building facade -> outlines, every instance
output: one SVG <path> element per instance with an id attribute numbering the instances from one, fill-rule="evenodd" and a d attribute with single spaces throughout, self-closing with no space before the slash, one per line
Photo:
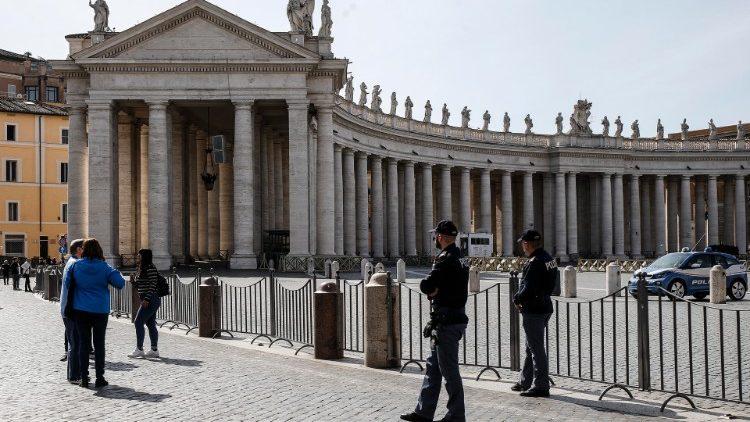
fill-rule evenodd
<path id="1" fill-rule="evenodd" d="M 290 269 L 312 257 L 354 256 L 391 257 L 429 256 L 434 252 L 429 230 L 439 219 L 452 218 L 463 232 L 494 233 L 496 255 L 516 254 L 514 238 L 527 227 L 543 230 L 547 248 L 561 258 L 651 256 L 689 246 L 721 243 L 738 244 L 743 255 L 747 250 L 747 180 L 750 155 L 744 134 L 736 139 L 673 139 L 641 137 L 636 123 L 633 136 L 625 137 L 620 124 L 616 133 L 594 134 L 586 121 L 585 104 L 576 104 L 570 132 L 547 135 L 533 133 L 530 116 L 526 133 L 490 130 L 489 117 L 482 129 L 473 129 L 467 112 L 460 127 L 449 126 L 446 113 L 433 123 L 431 107 L 420 120 L 413 117 L 411 100 L 401 118 L 394 93 L 389 112 L 383 110 L 379 87 L 363 87 L 355 103 L 353 80 L 347 80 L 347 61 L 333 56 L 329 17 L 319 37 L 300 27 L 286 32 L 269 32 L 203 0 L 189 0 L 126 31 L 69 35 L 70 59 L 52 62 L 66 77 L 70 119 L 70 154 L 69 231 L 72 236 L 96 236 L 113 262 L 143 247 L 151 248 L 160 269 L 184 259 L 214 257 L 226 252 L 233 268 L 254 268 L 280 244 Z"/>
<path id="2" fill-rule="evenodd" d="M 67 111 L 57 106 L 16 99 L 0 98 L 0 163 L 3 172 L 0 181 L 0 240 L 0 256 L 49 257 L 59 257 L 59 241 L 67 233 L 68 124 Z"/>
<path id="3" fill-rule="evenodd" d="M 44 59 L 32 57 L 30 53 L 20 54 L 0 49 L 0 97 L 19 98 L 34 102 L 65 103 L 65 84 L 62 75 L 52 68 L 51 64 Z"/>

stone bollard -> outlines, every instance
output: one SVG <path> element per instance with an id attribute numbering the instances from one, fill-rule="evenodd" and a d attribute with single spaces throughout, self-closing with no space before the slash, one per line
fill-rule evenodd
<path id="1" fill-rule="evenodd" d="M 313 258 L 309 258 L 307 262 L 307 273 L 309 276 L 313 276 L 315 273 L 315 265 L 314 260 Z"/>
<path id="2" fill-rule="evenodd" d="M 344 341 L 343 340 L 343 293 L 339 291 L 336 282 L 330 281 L 321 284 L 320 288 L 314 293 L 314 357 L 317 359 L 339 359 L 343 358 Z"/>
<path id="3" fill-rule="evenodd" d="M 141 302 L 140 297 L 137 291 L 137 288 L 134 283 L 135 274 L 131 274 L 129 278 L 127 283 L 124 289 L 130 289 L 131 301 L 131 309 L 132 311 L 130 316 L 131 322 L 134 322 L 137 313 L 140 307 Z"/>
<path id="4" fill-rule="evenodd" d="M 332 261 L 330 259 L 326 259 L 324 262 L 324 278 L 333 278 L 332 274 L 331 273 L 331 265 Z"/>
<path id="5" fill-rule="evenodd" d="M 611 262 L 606 268 L 606 288 L 607 296 L 615 292 L 620 289 L 621 279 L 620 266 L 615 262 Z"/>
<path id="6" fill-rule="evenodd" d="M 273 259 L 270 259 L 268 263 L 268 269 L 270 270 L 274 270 L 275 268 L 275 263 Z"/>
<path id="7" fill-rule="evenodd" d="M 405 283 L 406 281 L 406 264 L 404 260 L 400 258 L 397 262 L 397 280 L 399 284 Z"/>
<path id="8" fill-rule="evenodd" d="M 59 281 L 58 278 L 58 273 L 54 266 L 50 268 L 52 269 L 47 273 L 47 280 L 46 289 L 47 287 L 46 296 L 47 294 L 46 300 L 60 300 L 60 292 L 58 289 L 58 285 Z"/>
<path id="9" fill-rule="evenodd" d="M 474 293 L 478 293 L 480 290 L 480 284 L 479 269 L 476 265 L 469 268 L 469 292 Z"/>
<path id="10" fill-rule="evenodd" d="M 374 268 L 374 272 L 376 273 L 381 272 L 386 272 L 386 270 L 384 265 L 382 262 L 378 262 L 375 266 Z"/>
<path id="11" fill-rule="evenodd" d="M 567 266 L 563 272 L 563 283 L 561 287 L 561 296 L 567 298 L 573 298 L 577 297 L 577 273 L 575 267 L 571 266 Z"/>
<path id="12" fill-rule="evenodd" d="M 710 303 L 717 304 L 725 304 L 727 294 L 726 287 L 726 271 L 719 265 L 715 265 L 710 272 Z"/>
<path id="13" fill-rule="evenodd" d="M 364 257 L 361 261 L 361 278 L 363 282 L 367 283 L 371 270 L 368 273 L 368 264 L 371 268 L 371 264 L 370 264 L 368 259 Z"/>
<path id="14" fill-rule="evenodd" d="M 200 337 L 212 337 L 218 333 L 220 328 L 221 299 L 220 294 L 220 287 L 218 283 L 218 279 L 212 276 L 201 280 L 199 287 L 199 312 L 198 331 Z"/>
<path id="15" fill-rule="evenodd" d="M 367 282 L 372 274 L 374 273 L 372 264 L 368 262 L 365 266 L 363 272 L 363 281 Z"/>
<path id="16" fill-rule="evenodd" d="M 330 275 L 329 277 L 334 279 L 338 277 L 339 277 L 340 265 L 338 261 L 332 261 L 330 265 Z"/>
<path id="17" fill-rule="evenodd" d="M 401 352 L 401 318 L 399 305 L 399 285 L 392 283 L 389 273 L 375 272 L 365 287 L 364 328 L 364 344 L 365 366 L 380 369 L 399 367 Z"/>

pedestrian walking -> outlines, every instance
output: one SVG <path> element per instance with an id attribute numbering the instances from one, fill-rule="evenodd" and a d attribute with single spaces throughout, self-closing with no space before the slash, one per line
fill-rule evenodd
<path id="1" fill-rule="evenodd" d="M 158 343 L 158 330 L 156 324 L 156 313 L 161 303 L 158 287 L 160 275 L 153 263 L 153 255 L 151 250 L 147 249 L 143 249 L 138 252 L 139 261 L 138 271 L 134 280 L 134 285 L 141 300 L 141 304 L 138 310 L 134 321 L 136 333 L 136 347 L 134 351 L 128 355 L 131 358 L 159 358 Z M 150 344 L 150 350 L 144 353 L 143 346 L 145 334 L 144 324 L 148 329 Z"/>
<path id="2" fill-rule="evenodd" d="M 537 230 L 527 230 L 518 240 L 525 254 L 529 259 L 523 268 L 519 289 L 512 300 L 521 313 L 523 321 L 522 325 L 526 336 L 526 346 L 524 363 L 518 382 L 510 389 L 521 392 L 521 396 L 532 397 L 549 397 L 550 384 L 548 366 L 548 358 L 545 347 L 545 334 L 548 322 L 553 311 L 551 295 L 554 290 L 559 275 L 556 260 L 542 248 L 542 236 Z"/>
<path id="3" fill-rule="evenodd" d="M 9 262 L 6 258 L 1 265 L 2 271 L 3 281 L 4 285 L 8 285 L 9 284 L 10 276 L 10 264 Z"/>
<path id="4" fill-rule="evenodd" d="M 80 373 L 78 347 L 79 339 L 77 328 L 74 320 L 66 317 L 65 313 L 68 297 L 68 286 L 70 282 L 68 279 L 70 270 L 75 262 L 81 258 L 83 243 L 83 239 L 75 239 L 70 246 L 70 256 L 63 270 L 62 277 L 62 286 L 60 298 L 61 313 L 65 329 L 65 354 L 60 361 L 67 361 L 67 378 L 70 383 L 79 383 L 81 378 Z"/>
<path id="5" fill-rule="evenodd" d="M 465 332 L 468 320 L 465 310 L 468 294 L 468 269 L 460 261 L 461 253 L 455 242 L 458 231 L 453 222 L 445 220 L 438 223 L 434 230 L 436 247 L 441 250 L 434 260 L 431 272 L 420 284 L 420 289 L 431 299 L 431 318 L 424 331 L 424 335 L 431 338 L 431 353 L 426 362 L 426 370 L 416 409 L 412 413 L 400 415 L 402 420 L 419 422 L 424 421 L 432 421 L 437 407 L 442 382 L 444 378 L 448 395 L 447 413 L 441 421 L 457 421 L 461 422 L 466 421 L 463 386 L 458 364 L 459 343 Z"/>
<path id="6" fill-rule="evenodd" d="M 95 387 L 100 388 L 109 384 L 104 378 L 105 354 L 105 337 L 110 309 L 110 298 L 109 285 L 121 290 L 125 285 L 125 281 L 121 273 L 109 265 L 105 260 L 102 249 L 98 241 L 92 238 L 84 241 L 81 259 L 75 262 L 70 269 L 70 275 L 66 281 L 69 289 L 73 285 L 73 302 L 72 306 L 78 334 L 78 351 L 81 376 L 80 386 L 88 388 L 89 384 L 89 357 L 90 347 L 88 339 L 93 337 L 93 342 L 95 358 L 95 370 L 96 378 Z"/>
<path id="7" fill-rule="evenodd" d="M 20 264 L 18 258 L 14 258 L 10 266 L 10 273 L 12 278 L 13 286 L 13 290 L 20 290 Z"/>
<path id="8" fill-rule="evenodd" d="M 25 259 L 23 263 L 21 265 L 21 272 L 25 279 L 25 284 L 24 291 L 27 292 L 33 292 L 32 288 L 31 290 L 30 280 L 31 264 L 29 259 Z"/>

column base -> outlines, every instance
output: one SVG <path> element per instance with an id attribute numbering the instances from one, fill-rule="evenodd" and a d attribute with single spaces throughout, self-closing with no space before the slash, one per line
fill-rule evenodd
<path id="1" fill-rule="evenodd" d="M 153 258 L 153 262 L 158 271 L 167 271 L 171 269 L 172 263 L 172 258 L 169 256 L 154 256 Z"/>
<path id="2" fill-rule="evenodd" d="M 258 266 L 257 261 L 257 256 L 253 255 L 242 255 L 234 254 L 230 259 L 230 268 L 234 270 L 237 269 L 247 270 L 248 269 L 257 269 Z"/>

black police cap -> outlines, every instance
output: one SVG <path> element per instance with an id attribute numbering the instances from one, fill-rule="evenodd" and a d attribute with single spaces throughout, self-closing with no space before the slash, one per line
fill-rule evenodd
<path id="1" fill-rule="evenodd" d="M 448 220 L 441 220 L 437 225 L 432 231 L 439 234 L 450 236 L 458 236 L 458 230 L 456 226 L 452 221 Z"/>
<path id="2" fill-rule="evenodd" d="M 526 230 L 517 241 L 517 242 L 528 241 L 538 241 L 542 239 L 541 235 L 538 231 L 534 230 Z"/>

